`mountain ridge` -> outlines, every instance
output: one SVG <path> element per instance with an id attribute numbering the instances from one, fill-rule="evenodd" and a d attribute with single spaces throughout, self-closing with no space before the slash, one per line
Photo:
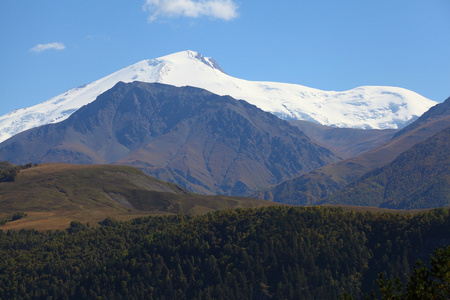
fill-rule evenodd
<path id="1" fill-rule="evenodd" d="M 449 126 L 431 137 L 415 145 L 400 155 L 391 163 L 371 171 L 362 176 L 331 196 L 323 200 L 323 203 L 331 204 L 362 205 L 374 207 L 410 209 L 433 208 L 446 207 L 450 206 L 450 128 Z"/>
<path id="2" fill-rule="evenodd" d="M 402 128 L 437 103 L 405 89 L 392 87 L 365 86 L 342 92 L 324 91 L 294 84 L 259 81 L 249 81 L 228 76 L 213 58 L 205 57 L 196 52 L 188 50 L 154 59 L 143 60 L 86 85 L 65 92 L 44 102 L 28 108 L 18 109 L 0 117 L 0 142 L 20 132 L 45 124 L 56 123 L 66 119 L 79 108 L 95 100 L 97 96 L 111 88 L 119 81 L 128 82 L 138 81 L 163 83 L 178 86 L 192 86 L 202 88 L 219 95 L 229 95 L 236 99 L 242 99 L 264 110 L 272 113 L 284 119 L 295 119 L 306 120 L 336 127 L 371 128 Z"/>
<path id="3" fill-rule="evenodd" d="M 121 83 L 99 96 L 97 100 L 83 107 L 63 122 L 41 126 L 16 135 L 0 144 L 0 159 L 19 164 L 31 162 L 36 163 L 51 162 L 89 164 L 115 163 L 134 166 L 159 179 L 176 183 L 191 191 L 203 194 L 215 194 L 246 195 L 253 190 L 291 178 L 340 159 L 329 150 L 315 143 L 296 127 L 244 101 L 239 101 L 227 96 L 219 96 L 202 89 L 191 87 L 178 87 L 157 83 Z"/>
<path id="4" fill-rule="evenodd" d="M 330 164 L 279 184 L 256 192 L 252 196 L 262 199 L 271 200 L 282 203 L 304 205 L 324 204 L 322 200 L 330 196 L 373 169 L 379 168 L 390 163 L 400 155 L 415 145 L 438 133 L 444 129 L 450 126 L 450 97 L 444 102 L 433 107 L 417 120 L 400 132 L 399 132 L 388 142 L 374 149 L 365 152 L 357 156 Z"/>
<path id="5" fill-rule="evenodd" d="M 343 128 L 337 128 L 301 120 L 291 120 L 290 124 L 297 127 L 307 135 L 307 136 L 316 141 L 338 154 L 344 159 L 358 156 L 358 155 L 382 145 L 392 139 L 393 137 L 399 130 L 393 129 L 385 129 L 381 130 L 377 129 L 365 129 Z"/>

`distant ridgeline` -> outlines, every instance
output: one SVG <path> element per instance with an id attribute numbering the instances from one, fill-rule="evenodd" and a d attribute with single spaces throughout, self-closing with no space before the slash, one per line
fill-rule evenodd
<path id="1" fill-rule="evenodd" d="M 37 164 L 33 165 L 34 164 L 30 163 L 23 165 L 16 166 L 12 164 L 7 161 L 1 161 L 0 164 L 0 183 L 3 182 L 14 182 L 16 179 L 20 171 L 21 170 L 30 168 L 34 166 L 37 166 Z"/>
<path id="2" fill-rule="evenodd" d="M 450 244 L 450 210 L 443 208 L 421 213 L 411 214 L 345 212 L 341 209 L 318 207 L 290 207 L 285 206 L 221 211 L 198 217 L 180 215 L 139 218 L 126 223 L 107 218 L 100 223 L 100 227 L 93 227 L 73 221 L 67 231 L 40 232 L 32 230 L 0 232 L 0 299 L 7 299 L 194 299 L 337 299 L 341 296 L 351 295 L 356 299 L 362 299 L 373 290 L 378 291 L 377 278 L 381 272 L 387 279 L 399 276 L 400 281 L 406 282 L 417 259 L 428 262 L 435 248 Z M 386 290 L 379 290 L 384 295 Z"/>

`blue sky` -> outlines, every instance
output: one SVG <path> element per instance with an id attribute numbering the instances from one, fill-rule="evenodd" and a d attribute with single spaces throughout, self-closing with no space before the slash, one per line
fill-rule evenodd
<path id="1" fill-rule="evenodd" d="M 40 103 L 69 89 L 91 82 L 140 60 L 158 57 L 185 50 L 193 50 L 214 58 L 229 75 L 244 79 L 294 83 L 324 90 L 345 90 L 364 85 L 378 85 L 397 86 L 412 90 L 428 98 L 441 102 L 450 96 L 450 0 L 317 0 L 313 1 L 291 0 L 120 0 L 69 1 L 65 0 L 1 0 L 0 5 L 0 102 L 0 116 L 15 109 Z"/>

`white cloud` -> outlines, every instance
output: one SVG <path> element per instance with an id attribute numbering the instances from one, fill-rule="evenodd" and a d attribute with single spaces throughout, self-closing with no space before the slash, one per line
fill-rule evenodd
<path id="1" fill-rule="evenodd" d="M 30 49 L 30 51 L 38 53 L 44 51 L 52 49 L 55 50 L 61 50 L 65 49 L 65 45 L 63 43 L 59 42 L 52 42 L 54 43 L 40 44 L 39 44 Z"/>
<path id="2" fill-rule="evenodd" d="M 151 22 L 161 17 L 177 17 L 181 16 L 185 17 L 196 18 L 204 16 L 207 16 L 228 21 L 238 17 L 237 10 L 238 6 L 231 0 L 147 0 L 143 7 L 144 11 L 151 13 L 148 20 Z"/>

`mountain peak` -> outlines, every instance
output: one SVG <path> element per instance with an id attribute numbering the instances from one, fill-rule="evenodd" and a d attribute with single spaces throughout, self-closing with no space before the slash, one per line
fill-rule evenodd
<path id="1" fill-rule="evenodd" d="M 174 65 L 182 65 L 195 64 L 200 62 L 212 69 L 217 70 L 225 74 L 226 73 L 213 58 L 204 56 L 198 52 L 190 50 L 181 51 L 155 59 L 151 59 L 145 60 L 152 65 L 162 63 Z"/>
<path id="2" fill-rule="evenodd" d="M 377 87 L 365 86 L 342 92 L 324 91 L 294 84 L 248 81 L 227 75 L 214 59 L 206 57 L 195 51 L 188 50 L 153 59 L 143 60 L 89 84 L 76 88 L 29 108 L 16 110 L 6 115 L 0 117 L 0 142 L 18 133 L 41 125 L 63 121 L 81 107 L 95 100 L 98 96 L 111 88 L 120 81 L 127 83 L 135 81 L 164 83 L 178 87 L 189 86 L 201 88 L 221 96 L 228 95 L 236 99 L 244 100 L 265 111 L 270 112 L 283 119 L 296 120 L 305 120 L 335 127 L 371 129 L 394 129 L 403 128 L 437 103 L 409 90 L 393 87 Z"/>
<path id="3" fill-rule="evenodd" d="M 213 58 L 209 57 L 205 57 L 199 53 L 191 51 L 187 51 L 192 55 L 196 55 L 194 57 L 198 60 L 209 66 L 226 74 L 226 73 Z"/>

